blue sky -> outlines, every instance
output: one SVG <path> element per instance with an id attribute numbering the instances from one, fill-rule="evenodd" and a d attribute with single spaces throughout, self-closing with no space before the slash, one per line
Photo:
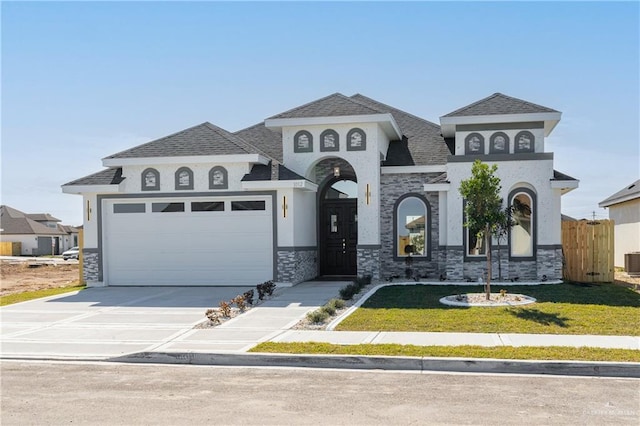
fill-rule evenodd
<path id="1" fill-rule="evenodd" d="M 596 203 L 639 178 L 640 10 L 638 2 L 496 2 L 323 3 L 125 2 L 2 2 L 2 203 L 26 212 L 49 212 L 67 224 L 82 224 L 82 198 L 62 193 L 59 185 L 102 169 L 102 157 L 206 121 L 234 132 L 275 114 L 335 92 L 351 95 L 358 92 L 437 123 L 440 116 L 498 91 L 564 112 L 562 120 L 547 141 L 546 149 L 555 153 L 555 168 L 581 180 L 580 188 L 563 197 L 563 213 L 579 218 L 608 216 Z"/>

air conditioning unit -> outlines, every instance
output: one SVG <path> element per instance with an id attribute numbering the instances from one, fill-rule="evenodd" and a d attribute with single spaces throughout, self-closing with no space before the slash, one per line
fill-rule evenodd
<path id="1" fill-rule="evenodd" d="M 625 254 L 625 271 L 629 274 L 640 275 L 640 252 L 629 253 Z"/>

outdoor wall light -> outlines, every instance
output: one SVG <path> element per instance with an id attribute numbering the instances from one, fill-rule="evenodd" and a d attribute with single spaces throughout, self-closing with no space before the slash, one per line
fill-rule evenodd
<path id="1" fill-rule="evenodd" d="M 286 200 L 286 196 L 283 196 L 282 203 L 282 207 L 283 217 L 285 218 L 287 217 L 287 213 L 288 207 Z"/>
<path id="2" fill-rule="evenodd" d="M 334 177 L 340 177 L 340 168 L 339 166 L 335 166 L 334 168 L 333 166 L 333 171 Z"/>
<path id="3" fill-rule="evenodd" d="M 369 205 L 371 201 L 371 195 L 370 184 L 368 184 L 366 185 L 365 198 L 366 204 Z"/>

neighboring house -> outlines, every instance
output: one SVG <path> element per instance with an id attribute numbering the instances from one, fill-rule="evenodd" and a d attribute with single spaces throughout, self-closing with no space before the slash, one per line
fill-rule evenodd
<path id="1" fill-rule="evenodd" d="M 60 220 L 55 218 L 48 214 L 27 214 L 3 204 L 0 208 L 0 239 L 5 242 L 21 242 L 21 255 L 43 255 L 60 254 L 64 249 L 65 239 L 69 237 L 66 232 L 60 229 L 58 223 Z"/>
<path id="2" fill-rule="evenodd" d="M 640 179 L 634 182 L 599 203 L 600 207 L 609 209 L 609 219 L 614 220 L 614 265 L 618 267 L 625 267 L 625 254 L 636 252 L 640 252 Z"/>
<path id="3" fill-rule="evenodd" d="M 61 252 L 68 250 L 73 247 L 79 246 L 79 228 L 67 225 L 62 225 L 58 225 L 59 230 L 65 233 L 65 235 L 61 241 Z"/>
<path id="4" fill-rule="evenodd" d="M 372 276 L 374 281 L 405 276 L 408 243 L 412 245 L 413 270 L 418 276 L 435 278 L 445 274 L 448 280 L 476 279 L 486 272 L 486 248 L 464 227 L 463 201 L 458 191 L 460 181 L 469 177 L 474 159 L 497 165 L 505 203 L 520 203 L 528 208 L 504 245 L 507 255 L 501 256 L 503 276 L 534 280 L 546 275 L 549 279 L 562 277 L 560 196 L 578 186 L 578 180 L 553 170 L 553 154 L 545 151 L 545 139 L 559 122 L 561 112 L 497 93 L 442 117 L 439 125 L 358 94 L 350 97 L 334 94 L 274 116 L 234 134 L 207 122 L 104 158 L 104 170 L 62 185 L 63 192 L 83 195 L 84 214 L 84 272 L 88 285 L 251 285 L 271 279 L 282 285 L 291 285 L 320 276 Z"/>

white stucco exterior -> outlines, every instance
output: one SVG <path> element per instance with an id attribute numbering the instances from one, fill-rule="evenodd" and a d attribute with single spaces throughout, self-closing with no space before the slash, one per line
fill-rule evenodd
<path id="1" fill-rule="evenodd" d="M 614 265 L 617 267 L 625 267 L 625 254 L 636 252 L 640 252 L 640 198 L 636 199 L 609 206 L 609 219 L 614 220 Z"/>

